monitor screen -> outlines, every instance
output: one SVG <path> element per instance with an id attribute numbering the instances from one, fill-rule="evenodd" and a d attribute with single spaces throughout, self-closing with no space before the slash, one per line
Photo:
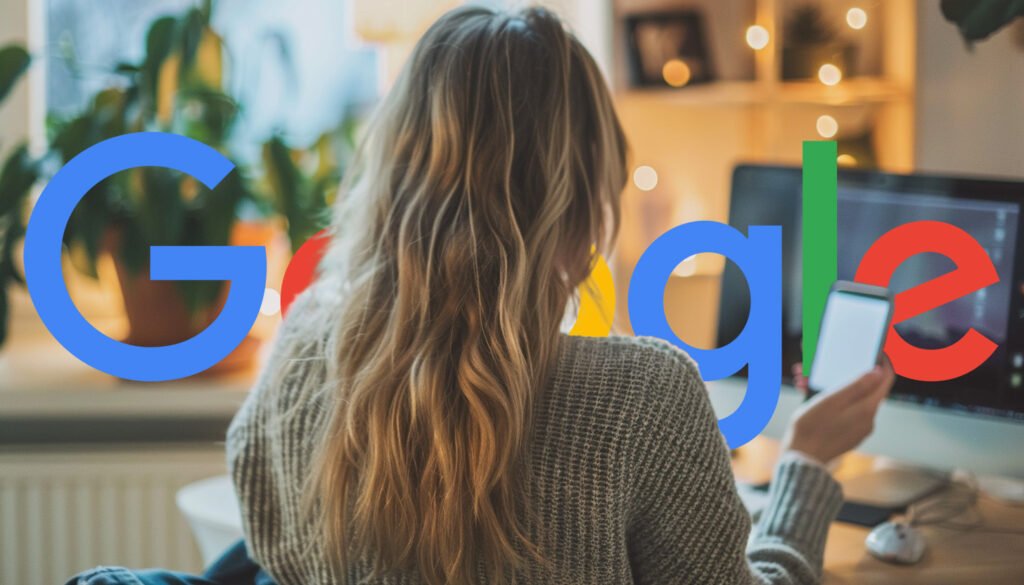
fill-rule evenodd
<path id="1" fill-rule="evenodd" d="M 841 170 L 838 183 L 838 279 L 853 280 L 862 256 L 879 237 L 899 225 L 920 220 L 942 221 L 959 227 L 976 239 L 987 252 L 999 276 L 999 282 L 895 325 L 895 329 L 909 344 L 933 350 L 951 345 L 973 328 L 999 346 L 993 355 L 971 373 L 945 382 L 922 382 L 899 377 L 892 398 L 966 412 L 1012 418 L 1024 422 L 1024 209 L 1024 183 L 988 180 Z M 742 165 L 734 172 L 729 224 L 745 234 L 750 225 L 781 225 L 783 229 L 783 373 L 785 377 L 801 359 L 802 306 L 801 291 L 801 169 L 794 167 Z M 719 347 L 735 338 L 746 323 L 750 295 L 743 274 L 729 261 L 723 273 L 718 330 Z M 925 253 L 911 257 L 899 266 L 888 285 L 894 295 L 954 270 L 954 262 L 941 254 Z"/>

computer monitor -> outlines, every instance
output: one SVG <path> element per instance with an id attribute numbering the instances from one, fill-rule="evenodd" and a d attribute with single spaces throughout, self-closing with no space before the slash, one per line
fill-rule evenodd
<path id="1" fill-rule="evenodd" d="M 960 467 L 979 472 L 1024 477 L 1024 459 L 1017 448 L 1024 440 L 1024 182 L 924 175 L 904 175 L 841 169 L 838 175 L 838 278 L 851 281 L 865 252 L 881 235 L 904 223 L 921 220 L 941 221 L 960 227 L 976 239 L 987 252 L 999 276 L 999 282 L 894 326 L 909 343 L 924 348 L 948 347 L 972 327 L 999 346 L 993 355 L 971 373 L 945 382 L 924 382 L 898 377 L 890 399 L 879 414 L 874 435 L 863 445 L 866 451 L 932 467 L 949 468 Z M 745 234 L 750 225 L 781 225 L 783 244 L 783 374 L 788 384 L 791 366 L 801 360 L 800 340 L 802 329 L 801 170 L 797 167 L 740 165 L 733 174 L 729 224 Z M 718 346 L 731 341 L 745 326 L 750 300 L 745 279 L 737 266 L 727 261 L 722 277 L 718 329 Z M 913 256 L 898 267 L 889 285 L 896 293 L 935 278 L 956 268 L 950 258 L 932 253 Z M 797 401 L 793 393 L 786 393 L 767 432 L 777 436 Z M 721 417 L 736 405 L 737 383 L 712 385 L 732 390 L 711 394 Z"/>

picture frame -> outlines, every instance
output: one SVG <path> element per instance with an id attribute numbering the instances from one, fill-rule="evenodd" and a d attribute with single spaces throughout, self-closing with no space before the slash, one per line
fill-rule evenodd
<path id="1" fill-rule="evenodd" d="M 682 87 L 714 81 L 714 74 L 703 13 L 693 10 L 678 10 L 628 15 L 625 20 L 631 82 L 634 87 Z"/>

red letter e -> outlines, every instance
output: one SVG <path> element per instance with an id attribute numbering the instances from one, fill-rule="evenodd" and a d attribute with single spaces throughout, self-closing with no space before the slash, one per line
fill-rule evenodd
<path id="1" fill-rule="evenodd" d="M 886 233 L 873 244 L 860 263 L 855 278 L 858 282 L 886 287 L 898 266 L 914 255 L 929 252 L 945 255 L 956 264 L 957 269 L 895 295 L 893 325 L 998 282 L 999 278 L 990 258 L 978 242 L 962 229 L 943 222 L 931 221 L 917 221 L 900 226 Z M 972 328 L 960 339 L 948 347 L 937 349 L 924 349 L 911 345 L 890 326 L 884 350 L 891 360 L 897 374 L 918 381 L 945 381 L 969 373 L 991 356 L 999 346 Z"/>

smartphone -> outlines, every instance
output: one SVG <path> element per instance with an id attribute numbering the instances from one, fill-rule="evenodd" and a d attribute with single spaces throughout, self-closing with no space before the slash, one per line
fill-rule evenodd
<path id="1" fill-rule="evenodd" d="M 837 281 L 831 287 L 823 314 L 815 353 L 808 382 L 808 388 L 813 392 L 830 392 L 844 387 L 872 369 L 880 360 L 893 312 L 893 296 L 887 288 L 846 281 Z"/>

